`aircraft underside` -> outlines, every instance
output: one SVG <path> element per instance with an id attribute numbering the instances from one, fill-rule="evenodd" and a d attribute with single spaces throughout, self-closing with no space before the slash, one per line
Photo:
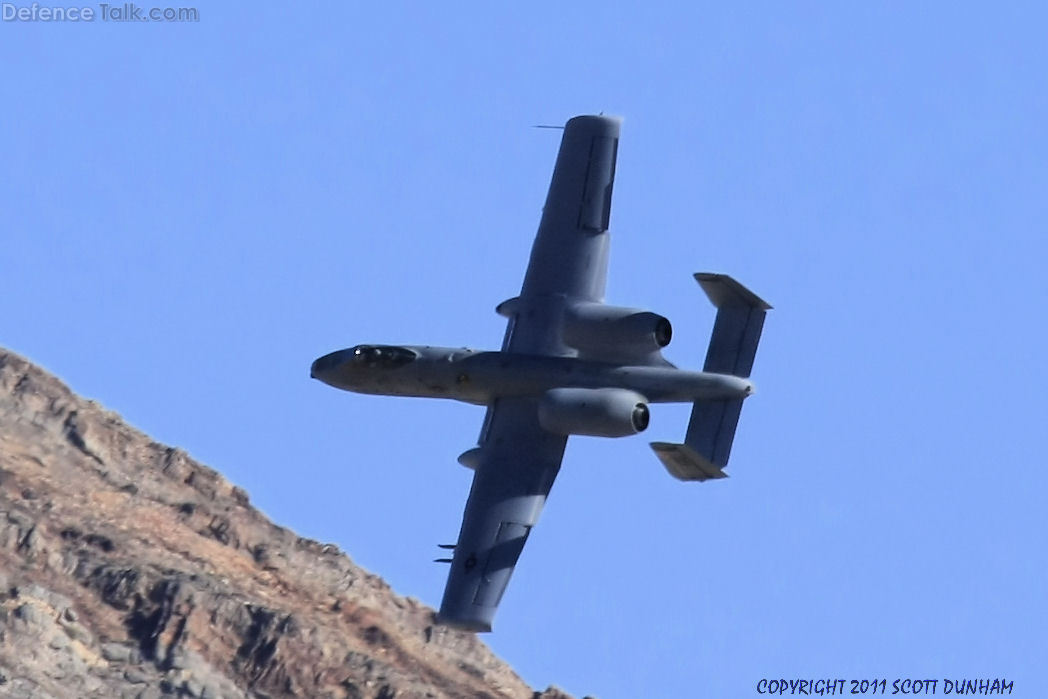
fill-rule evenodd
<path id="1" fill-rule="evenodd" d="M 459 535 L 451 550 L 449 577 L 438 617 L 441 623 L 473 631 L 490 631 L 494 615 L 532 527 L 536 524 L 559 469 L 569 435 L 624 437 L 645 431 L 650 421 L 649 402 L 691 402 L 693 409 L 683 443 L 652 442 L 653 451 L 671 475 L 686 482 L 723 478 L 744 399 L 755 391 L 749 379 L 768 304 L 729 276 L 705 273 L 694 276 L 718 312 L 702 372 L 678 369 L 661 355 L 672 339 L 672 326 L 667 318 L 646 310 L 604 304 L 609 243 L 610 210 L 621 120 L 604 116 L 580 116 L 567 121 L 520 296 L 501 303 L 496 310 L 508 320 L 501 352 L 488 352 L 424 346 L 360 345 L 321 356 L 311 366 L 311 376 L 335 387 L 366 394 L 447 398 L 488 406 L 478 444 L 461 455 L 459 461 L 475 471 Z"/>

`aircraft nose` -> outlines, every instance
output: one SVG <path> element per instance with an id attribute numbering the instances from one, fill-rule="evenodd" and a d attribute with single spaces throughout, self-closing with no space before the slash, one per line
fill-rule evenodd
<path id="1" fill-rule="evenodd" d="M 311 378 L 318 378 L 322 379 L 323 375 L 343 362 L 347 356 L 347 350 L 339 350 L 320 357 L 313 362 L 311 366 L 310 373 Z"/>

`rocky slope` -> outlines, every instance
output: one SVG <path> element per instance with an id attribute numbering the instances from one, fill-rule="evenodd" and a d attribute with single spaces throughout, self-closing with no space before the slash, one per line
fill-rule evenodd
<path id="1" fill-rule="evenodd" d="M 274 524 L 250 506 L 247 494 L 180 450 L 156 443 L 92 401 L 79 398 L 57 379 L 15 354 L 0 349 L 0 697 L 371 697 L 384 699 L 421 697 L 566 698 L 556 688 L 536 693 L 474 636 L 433 625 L 433 611 L 414 599 L 397 596 L 380 578 L 361 569 L 335 547 L 302 538 Z"/>

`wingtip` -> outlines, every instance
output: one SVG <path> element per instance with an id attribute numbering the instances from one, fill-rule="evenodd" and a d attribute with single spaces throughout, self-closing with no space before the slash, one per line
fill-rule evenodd
<path id="1" fill-rule="evenodd" d="M 600 136 L 617 139 L 623 122 L 622 118 L 603 114 L 595 115 L 577 115 L 565 123 L 565 131 L 577 132 L 581 130 L 592 136 Z"/>
<path id="2" fill-rule="evenodd" d="M 477 633 L 490 633 L 492 630 L 492 626 L 489 622 L 473 619 L 456 619 L 446 618 L 438 614 L 436 618 L 436 623 L 440 625 L 461 631 Z"/>

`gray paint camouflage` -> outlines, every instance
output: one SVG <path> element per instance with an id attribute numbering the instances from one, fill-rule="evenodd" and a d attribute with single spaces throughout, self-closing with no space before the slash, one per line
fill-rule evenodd
<path id="1" fill-rule="evenodd" d="M 675 478 L 697 481 L 723 477 L 743 400 L 754 390 L 748 379 L 768 305 L 729 276 L 700 273 L 695 277 L 719 311 L 703 372 L 680 370 L 662 358 L 659 348 L 669 342 L 671 331 L 667 320 L 648 311 L 603 306 L 608 258 L 610 209 L 621 120 L 605 116 L 578 116 L 566 123 L 547 198 L 520 294 L 497 307 L 509 319 L 501 352 L 421 346 L 363 345 L 325 355 L 314 362 L 310 375 L 338 388 L 364 393 L 448 398 L 489 406 L 477 445 L 458 459 L 475 472 L 438 617 L 441 623 L 474 631 L 491 631 L 494 615 L 532 527 L 536 524 L 561 464 L 568 434 L 624 435 L 642 431 L 647 423 L 646 402 L 693 402 L 694 408 L 684 444 L 652 443 L 655 453 Z"/>

